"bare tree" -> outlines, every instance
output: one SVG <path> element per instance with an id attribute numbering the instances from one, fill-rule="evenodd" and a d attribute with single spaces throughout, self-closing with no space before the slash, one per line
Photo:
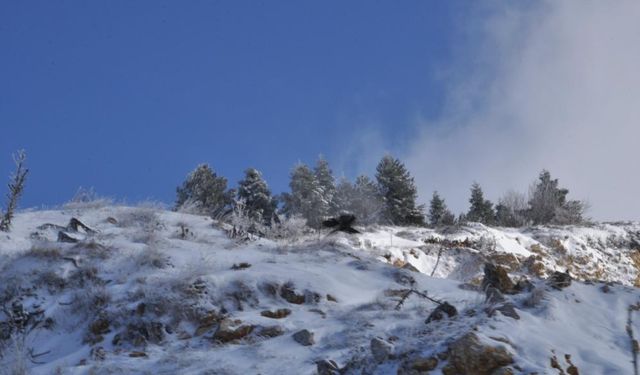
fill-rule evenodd
<path id="1" fill-rule="evenodd" d="M 10 181 L 8 185 L 9 191 L 7 194 L 7 203 L 6 210 L 2 216 L 2 220 L 0 222 L 0 230 L 6 232 L 10 231 L 11 222 L 14 216 L 18 201 L 23 192 L 26 176 L 29 170 L 25 168 L 26 160 L 26 153 L 24 150 L 20 150 L 13 155 L 14 162 L 16 166 L 16 170 L 10 177 Z"/>

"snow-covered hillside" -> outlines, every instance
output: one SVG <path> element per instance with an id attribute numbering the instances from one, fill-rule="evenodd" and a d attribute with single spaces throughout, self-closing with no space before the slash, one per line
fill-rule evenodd
<path id="1" fill-rule="evenodd" d="M 312 235 L 276 241 L 261 239 L 242 241 L 229 239 L 226 232 L 209 218 L 159 210 L 152 207 L 106 207 L 24 212 L 17 215 L 11 232 L 0 237 L 0 372 L 39 374 L 336 374 L 340 373 L 403 374 L 578 374 L 633 374 L 631 334 L 640 329 L 640 316 L 634 316 L 640 301 L 640 292 L 635 288 L 640 262 L 640 224 L 597 225 L 592 227 L 497 229 L 476 225 L 440 230 L 374 227 L 359 235 Z M 489 267 L 489 277 L 482 282 L 486 262 L 504 266 L 496 271 Z M 565 269 L 575 280 L 567 282 Z"/>

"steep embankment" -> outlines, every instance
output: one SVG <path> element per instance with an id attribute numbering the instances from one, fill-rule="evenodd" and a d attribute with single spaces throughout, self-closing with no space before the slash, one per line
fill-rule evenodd
<path id="1" fill-rule="evenodd" d="M 637 277 L 633 247 L 637 245 L 638 225 L 603 225 L 590 228 L 538 228 L 520 231 L 471 226 L 440 233 L 424 229 L 378 228 L 354 237 L 301 238 L 285 242 L 262 240 L 240 243 L 231 240 L 207 218 L 140 207 L 104 207 L 87 209 L 27 212 L 17 215 L 12 233 L 0 237 L 0 371 L 37 374 L 134 373 L 173 374 L 275 374 L 350 373 L 479 373 L 555 373 L 552 364 L 571 374 L 573 364 L 583 373 L 615 374 L 632 373 L 631 341 L 626 332 L 627 309 L 640 301 L 640 292 L 631 286 Z M 477 287 L 486 260 L 506 265 L 515 281 L 521 275 L 549 275 L 564 268 L 585 279 L 616 280 L 622 284 L 552 282 L 536 278 L 514 285 L 497 269 L 484 283 L 492 288 L 489 297 Z M 632 332 L 640 327 L 633 321 Z"/>

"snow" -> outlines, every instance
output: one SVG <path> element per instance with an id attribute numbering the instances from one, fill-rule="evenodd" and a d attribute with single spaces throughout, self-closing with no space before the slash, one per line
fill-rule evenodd
<path id="1" fill-rule="evenodd" d="M 23 336 L 16 333 L 8 340 L 0 341 L 0 368 L 10 373 L 22 362 L 31 374 L 143 373 L 166 374 L 249 374 L 315 374 L 317 360 L 332 359 L 342 366 L 350 364 L 352 373 L 394 374 L 403 361 L 417 356 L 433 356 L 444 351 L 452 341 L 472 330 L 487 344 L 507 347 L 521 372 L 556 373 L 549 365 L 553 354 L 566 369 L 565 353 L 583 374 L 621 374 L 632 373 L 630 340 L 625 330 L 628 306 L 640 302 L 638 290 L 633 287 L 639 271 L 634 261 L 640 224 L 600 224 L 589 227 L 539 227 L 524 229 L 490 228 L 477 224 L 437 231 L 423 228 L 371 227 L 359 235 L 305 236 L 297 239 L 238 241 L 229 239 L 223 227 L 206 217 L 167 211 L 152 206 L 130 207 L 108 206 L 19 212 L 9 234 L 0 233 L 0 304 L 9 310 L 12 302 L 19 301 L 27 311 L 39 310 L 54 322 L 50 328 L 39 326 Z M 545 296 L 535 307 L 526 305 L 530 292 L 506 296 L 507 301 L 515 304 L 519 321 L 500 314 L 487 316 L 485 295 L 472 286 L 480 280 L 484 262 L 505 259 L 513 279 L 526 275 Z M 253 335 L 232 343 L 218 343 L 211 339 L 216 327 L 196 337 L 199 322 L 190 315 L 222 311 L 239 325 L 280 326 L 285 334 L 270 339 Z M 165 329 L 163 340 L 137 346 L 129 342 L 113 343 L 115 337 L 139 322 L 160 322 Z M 412 287 L 438 300 L 450 302 L 460 313 L 457 318 L 425 324 L 425 320 L 437 304 L 413 294 L 398 308 L 399 296 Z M 540 276 L 567 269 L 579 280 L 564 290 L 550 289 L 527 265 L 537 257 L 543 267 Z M 81 241 L 77 243 L 58 243 L 58 229 L 37 229 L 47 222 L 65 227 L 73 216 L 98 233 L 68 233 Z M 375 336 L 391 342 L 398 356 L 378 364 L 373 361 L 369 345 Z M 308 295 L 304 304 L 288 303 L 281 295 L 268 293 L 266 285 L 283 285 L 290 282 L 296 293 Z M 109 319 L 109 329 L 97 343 L 87 342 L 89 325 L 101 317 Z M 315 344 L 305 348 L 290 337 L 302 328 L 314 332 Z M 260 311 L 288 308 L 292 314 L 283 319 L 265 318 Z M 90 353 L 100 346 L 106 352 L 103 361 Z M 447 361 L 442 359 L 433 374 L 440 374 Z M 233 266 L 248 262 L 250 267 L 234 271 Z M 135 351 L 145 352 L 145 358 L 129 357 Z M 141 316 L 135 312 L 143 302 L 147 308 Z M 634 333 L 639 330 L 640 315 L 633 322 Z M 31 362 L 28 351 L 39 355 Z M 0 311 L 0 323 L 9 319 Z"/>

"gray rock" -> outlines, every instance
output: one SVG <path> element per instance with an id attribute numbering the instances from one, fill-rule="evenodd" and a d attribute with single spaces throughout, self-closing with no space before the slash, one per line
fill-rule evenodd
<path id="1" fill-rule="evenodd" d="M 336 362 L 332 360 L 330 360 L 324 359 L 326 360 L 321 360 L 316 362 L 317 368 L 317 374 L 320 375 L 336 375 L 340 374 L 340 370 Z"/>
<path id="2" fill-rule="evenodd" d="M 315 344 L 314 335 L 313 333 L 305 329 L 302 330 L 297 332 L 292 336 L 295 341 L 304 346 L 310 346 L 314 344 Z"/>

